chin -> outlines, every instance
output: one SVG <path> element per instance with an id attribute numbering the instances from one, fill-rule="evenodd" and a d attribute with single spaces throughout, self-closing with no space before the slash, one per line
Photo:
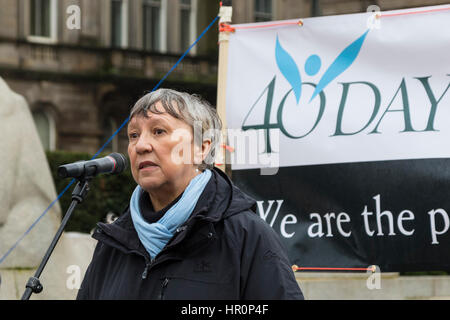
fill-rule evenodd
<path id="1" fill-rule="evenodd" d="M 160 179 L 146 177 L 139 180 L 139 184 L 141 188 L 147 191 L 148 191 L 160 188 L 164 183 L 165 182 Z"/>

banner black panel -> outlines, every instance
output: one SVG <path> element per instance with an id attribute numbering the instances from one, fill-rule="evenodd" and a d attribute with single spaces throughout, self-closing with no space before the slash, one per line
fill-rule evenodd
<path id="1" fill-rule="evenodd" d="M 422 159 L 410 160 L 354 163 L 291 167 L 280 168 L 276 175 L 260 175 L 260 169 L 248 170 L 237 170 L 232 172 L 232 179 L 237 186 L 258 201 L 258 214 L 268 222 L 280 236 L 286 246 L 291 262 L 301 267 L 326 267 L 341 268 L 379 266 L 382 272 L 423 271 L 450 271 L 450 159 Z"/>

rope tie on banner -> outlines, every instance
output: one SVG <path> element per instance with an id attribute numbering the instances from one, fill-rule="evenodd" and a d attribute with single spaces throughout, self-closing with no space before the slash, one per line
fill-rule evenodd
<path id="1" fill-rule="evenodd" d="M 294 21 L 287 22 L 283 22 L 267 24 L 256 25 L 248 26 L 233 26 L 229 24 L 225 23 L 221 23 L 219 26 L 219 32 L 233 32 L 233 34 L 236 30 L 249 29 L 254 29 L 267 28 L 280 26 L 293 25 L 303 26 L 304 24 L 302 20 L 300 18 L 300 20 L 293 22 Z"/>
<path id="2" fill-rule="evenodd" d="M 275 27 L 279 26 L 294 25 L 303 26 L 304 24 L 303 20 L 300 19 L 297 21 L 281 22 L 247 26 L 233 26 L 229 24 L 225 23 L 220 23 L 219 28 L 219 32 L 230 32 L 234 33 L 236 30 L 253 29 L 257 29 Z M 406 15 L 417 14 L 429 13 L 450 10 L 450 7 L 446 7 L 442 8 L 438 8 L 425 10 L 423 10 L 396 13 L 383 14 L 385 13 L 376 13 L 375 18 L 378 19 L 385 17 L 389 17 Z"/>
<path id="3" fill-rule="evenodd" d="M 365 272 L 370 271 L 373 273 L 377 272 L 376 271 L 376 266 L 371 266 L 364 268 L 342 268 L 337 267 L 333 268 L 321 267 L 298 267 L 297 265 L 293 265 L 292 268 L 293 272 L 300 271 L 363 271 Z"/>
<path id="4" fill-rule="evenodd" d="M 376 14 L 376 18 L 390 17 L 397 16 L 407 15 L 416 14 L 429 13 L 443 11 L 450 10 L 450 5 L 449 7 L 439 8 L 423 10 L 412 11 L 396 13 L 392 13 L 388 14 L 378 13 Z"/>
<path id="5" fill-rule="evenodd" d="M 236 29 L 236 28 L 230 26 L 232 25 L 229 25 L 231 24 L 221 23 L 219 25 L 219 32 L 232 32 L 234 33 Z"/>

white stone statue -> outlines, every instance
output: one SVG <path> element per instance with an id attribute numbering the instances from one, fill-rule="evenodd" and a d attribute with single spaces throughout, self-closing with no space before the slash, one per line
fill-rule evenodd
<path id="1" fill-rule="evenodd" d="M 0 76 L 0 237 L 0 259 L 23 235 L 38 218 L 57 197 L 47 160 L 26 101 L 23 97 L 13 92 Z M 89 235 L 75 232 L 64 232 L 50 258 L 40 278 L 44 290 L 39 294 L 31 295 L 31 300 L 52 299 L 75 299 L 78 290 L 92 256 L 96 243 Z M 2 279 L 0 286 L 0 299 L 20 299 L 30 276 L 34 274 L 50 244 L 61 222 L 61 210 L 58 202 L 50 209 L 0 265 L 0 275 Z"/>
<path id="2" fill-rule="evenodd" d="M 56 193 L 46 157 L 42 146 L 28 105 L 24 98 L 12 91 L 0 76 L 0 214 L 0 258 L 6 253 L 56 198 Z M 61 220 L 61 210 L 57 202 L 0 265 L 0 269 L 9 268 L 34 268 L 38 266 L 56 232 Z"/>

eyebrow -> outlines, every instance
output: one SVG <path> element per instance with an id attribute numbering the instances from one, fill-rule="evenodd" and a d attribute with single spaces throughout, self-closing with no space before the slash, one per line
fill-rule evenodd
<path id="1" fill-rule="evenodd" d="M 150 122 L 151 121 L 155 123 L 161 123 L 166 125 L 167 126 L 172 127 L 167 120 L 161 117 L 155 117 L 157 118 L 152 117 L 145 117 L 145 119 L 149 119 L 150 118 Z M 139 126 L 136 123 L 136 121 L 131 121 L 135 119 L 133 116 L 133 118 L 129 123 L 127 127 L 127 130 L 137 127 Z"/>

